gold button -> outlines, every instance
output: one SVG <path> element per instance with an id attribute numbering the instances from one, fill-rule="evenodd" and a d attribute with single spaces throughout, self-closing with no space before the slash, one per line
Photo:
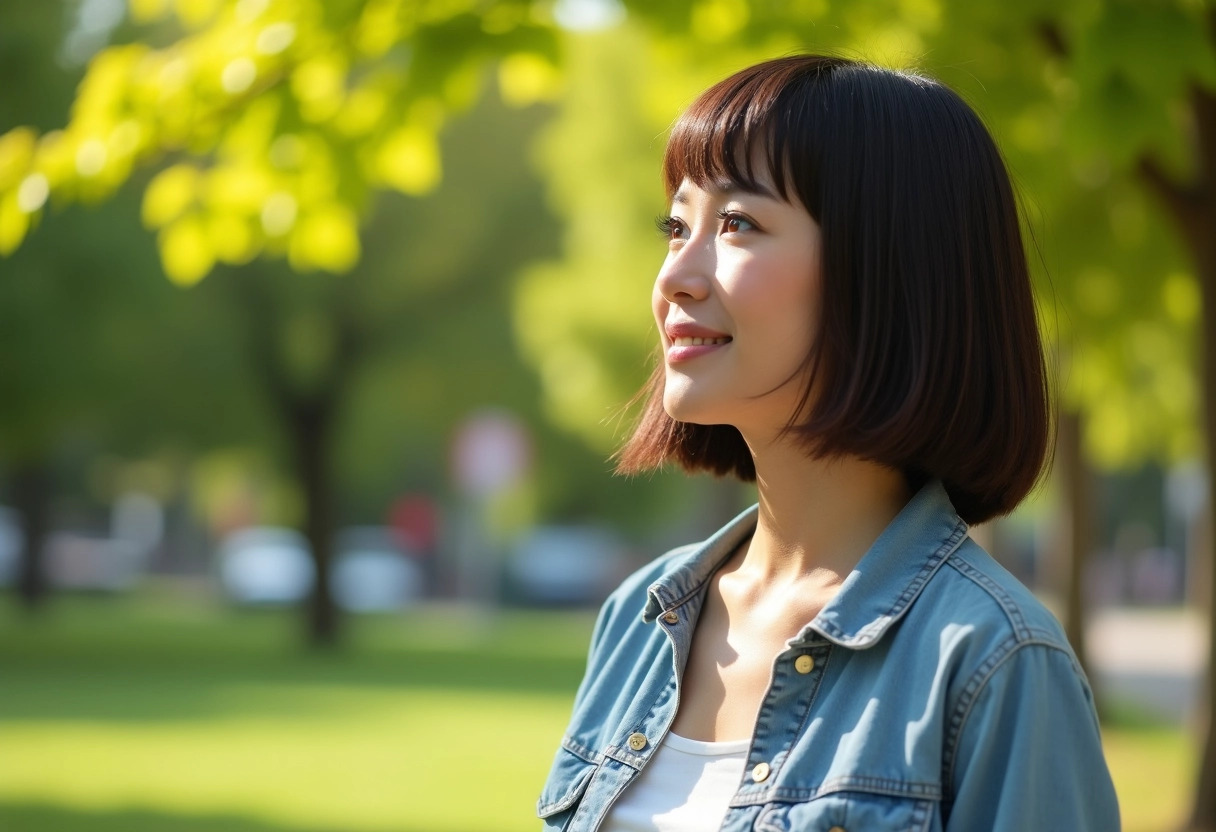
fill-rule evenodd
<path id="1" fill-rule="evenodd" d="M 828 832 L 847 832 L 844 827 L 838 826 L 833 826 Z"/>
<path id="2" fill-rule="evenodd" d="M 648 741 L 645 735 L 641 733 L 634 733 L 629 736 L 627 742 L 630 748 L 634 751 L 640 751 L 646 747 Z"/>
<path id="3" fill-rule="evenodd" d="M 761 762 L 754 767 L 751 773 L 752 779 L 756 782 L 761 782 L 767 779 L 771 771 L 770 765 L 765 762 Z"/>
<path id="4" fill-rule="evenodd" d="M 812 656 L 806 654 L 798 656 L 795 660 L 794 665 L 797 672 L 801 674 L 809 674 L 814 667 L 814 660 Z"/>
<path id="5" fill-rule="evenodd" d="M 673 611 L 670 611 L 664 614 L 663 619 L 668 623 L 673 624 L 678 623 L 679 617 L 677 613 Z"/>

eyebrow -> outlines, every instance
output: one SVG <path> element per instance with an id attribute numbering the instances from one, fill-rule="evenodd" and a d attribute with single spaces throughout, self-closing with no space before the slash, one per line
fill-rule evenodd
<path id="1" fill-rule="evenodd" d="M 750 184 L 743 184 L 732 180 L 724 179 L 713 183 L 708 190 L 716 196 L 726 196 L 738 193 L 754 195 L 776 200 L 777 196 L 771 189 L 758 182 L 754 182 Z M 672 204 L 687 205 L 689 200 L 682 187 L 672 197 Z"/>

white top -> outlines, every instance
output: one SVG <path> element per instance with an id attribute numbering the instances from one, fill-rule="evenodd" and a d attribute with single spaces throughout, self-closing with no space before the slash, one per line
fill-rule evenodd
<path id="1" fill-rule="evenodd" d="M 744 770 L 750 740 L 722 742 L 704 742 L 688 739 L 669 732 L 647 765 L 611 808 L 602 827 L 605 832 L 712 832 L 719 829 L 725 817 L 729 802 L 739 787 Z"/>

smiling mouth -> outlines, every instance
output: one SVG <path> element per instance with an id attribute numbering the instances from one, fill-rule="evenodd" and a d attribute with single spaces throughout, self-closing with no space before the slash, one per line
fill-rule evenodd
<path id="1" fill-rule="evenodd" d="M 697 337 L 679 337 L 672 339 L 672 346 L 679 347 L 709 345 L 719 345 L 729 343 L 732 339 L 729 335 L 722 337 L 709 338 Z"/>

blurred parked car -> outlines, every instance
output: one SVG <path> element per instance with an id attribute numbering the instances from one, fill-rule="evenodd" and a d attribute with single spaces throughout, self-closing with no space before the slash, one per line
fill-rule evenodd
<path id="1" fill-rule="evenodd" d="M 58 589 L 112 592 L 130 589 L 147 570 L 148 550 L 129 541 L 94 534 L 60 531 L 46 537 L 44 553 L 46 573 L 50 584 Z"/>
<path id="2" fill-rule="evenodd" d="M 400 538 L 390 527 L 365 526 L 348 528 L 339 533 L 332 582 L 332 592 L 336 604 L 343 609 L 354 612 L 388 611 L 408 605 L 422 597 L 425 590 L 425 575 L 418 558 L 400 544 Z"/>
<path id="3" fill-rule="evenodd" d="M 306 538 L 294 530 L 276 527 L 253 527 L 230 534 L 220 545 L 219 562 L 221 584 L 228 598 L 241 604 L 293 604 L 305 599 L 315 584 L 315 569 Z M 424 589 L 423 569 L 394 538 L 391 529 L 380 527 L 353 527 L 338 533 L 331 577 L 331 591 L 338 607 L 353 612 L 385 611 L 402 607 L 422 596 Z"/>
<path id="4" fill-rule="evenodd" d="M 510 600 L 538 604 L 591 604 L 601 602 L 629 570 L 629 560 L 621 541 L 611 532 L 605 529 L 587 526 L 549 526 L 536 528 L 520 540 L 509 555 L 506 566 L 507 595 Z"/>
<path id="5" fill-rule="evenodd" d="M 251 527 L 230 534 L 221 542 L 218 553 L 220 583 L 228 598 L 238 603 L 251 604 L 293 604 L 307 597 L 315 582 L 315 570 L 305 537 L 292 529 L 276 527 Z"/>
<path id="6" fill-rule="evenodd" d="M 129 589 L 147 570 L 148 550 L 128 541 L 95 534 L 71 531 L 57 531 L 47 534 L 42 546 L 44 575 L 49 584 L 56 589 L 113 592 Z M 13 584 L 17 581 L 24 540 L 17 512 L 0 506 L 0 586 Z"/>

